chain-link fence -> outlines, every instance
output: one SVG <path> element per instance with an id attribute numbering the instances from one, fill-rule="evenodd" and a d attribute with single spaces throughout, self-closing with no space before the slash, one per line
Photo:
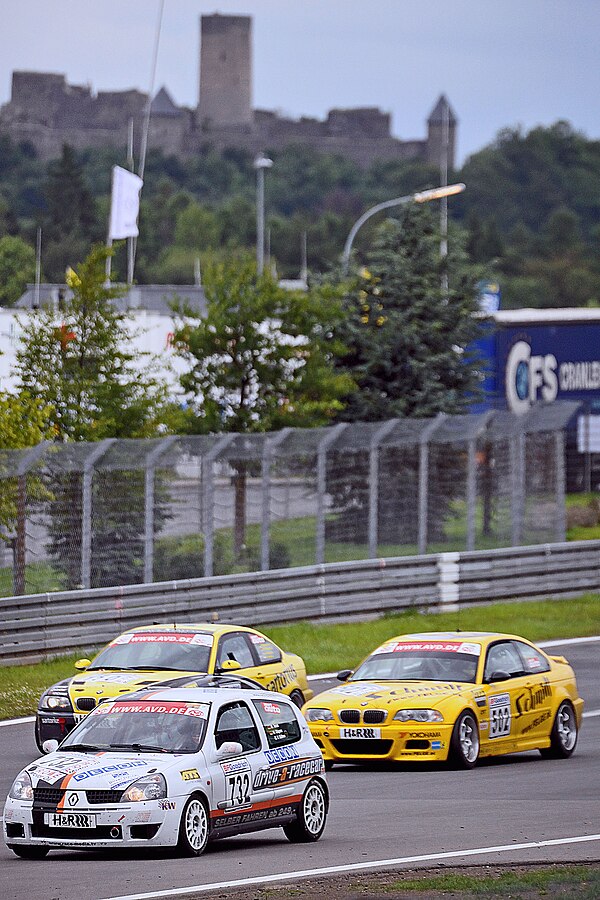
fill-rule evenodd
<path id="1" fill-rule="evenodd" d="M 108 440 L 91 444 L 43 444 L 25 451 L 0 452 L 0 518 L 7 536 L 0 560 L 0 595 L 142 583 L 360 559 L 476 549 L 565 540 L 565 431 L 575 415 L 577 404 L 558 403 L 518 416 L 505 412 L 337 425 L 319 429 L 286 429 L 270 434 L 232 434 L 140 440 Z"/>

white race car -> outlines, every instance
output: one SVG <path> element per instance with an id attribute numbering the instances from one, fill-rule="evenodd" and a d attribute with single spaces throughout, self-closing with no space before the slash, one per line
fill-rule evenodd
<path id="1" fill-rule="evenodd" d="M 58 746 L 54 740 L 46 742 L 47 755 L 28 765 L 13 782 L 4 808 L 4 835 L 7 846 L 21 858 L 42 858 L 51 849 L 102 849 L 175 846 L 185 855 L 200 856 L 210 839 L 279 826 L 291 842 L 310 842 L 320 839 L 326 823 L 329 801 L 322 756 L 300 711 L 287 696 L 241 684 L 236 687 L 176 687 L 142 691 L 101 703 Z"/>

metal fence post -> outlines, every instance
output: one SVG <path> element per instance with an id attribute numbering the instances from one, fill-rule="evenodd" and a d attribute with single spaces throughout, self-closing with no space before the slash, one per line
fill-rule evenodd
<path id="1" fill-rule="evenodd" d="M 379 450 L 381 441 L 396 425 L 399 419 L 392 419 L 385 423 L 376 430 L 371 439 L 369 455 L 369 509 L 368 532 L 369 558 L 376 558 L 378 549 L 378 526 L 379 472 Z"/>
<path id="2" fill-rule="evenodd" d="M 81 584 L 84 589 L 91 588 L 91 556 L 92 534 L 92 488 L 93 468 L 96 463 L 117 440 L 109 438 L 100 442 L 85 460 L 83 469 L 82 490 L 82 531 L 81 570 Z"/>
<path id="3" fill-rule="evenodd" d="M 27 507 L 27 474 L 32 465 L 39 460 L 51 442 L 44 441 L 27 451 L 17 467 L 17 510 L 16 535 L 13 544 L 13 593 L 17 596 L 25 594 L 26 570 L 26 529 Z"/>
<path id="4" fill-rule="evenodd" d="M 144 583 L 153 583 L 154 535 L 154 498 L 155 486 L 154 481 L 156 464 L 159 459 L 177 439 L 177 435 L 172 435 L 161 440 L 148 455 L 145 460 L 145 523 L 144 546 Z"/>
<path id="5" fill-rule="evenodd" d="M 445 413 L 439 413 L 429 425 L 425 427 L 419 438 L 419 476 L 418 499 L 418 554 L 425 554 L 427 547 L 428 519 L 428 487 L 429 465 L 429 440 L 435 431 L 446 417 Z"/>
<path id="6" fill-rule="evenodd" d="M 512 518 L 511 541 L 512 546 L 520 546 L 523 539 L 524 493 L 525 459 L 524 461 L 525 437 L 520 429 L 510 444 L 511 490 L 511 514 Z"/>
<path id="7" fill-rule="evenodd" d="M 341 423 L 332 427 L 328 434 L 324 436 L 318 445 L 317 454 L 317 511 L 316 534 L 316 545 L 315 558 L 316 564 L 322 564 L 325 559 L 325 504 L 326 482 L 326 462 L 327 450 L 332 444 L 348 426 L 348 423 Z"/>
<path id="8" fill-rule="evenodd" d="M 493 415 L 493 411 L 488 411 L 484 416 L 476 433 L 468 442 L 468 462 L 467 479 L 466 502 L 466 513 L 467 517 L 466 528 L 466 551 L 475 550 L 476 520 L 477 488 L 477 462 L 476 458 L 477 442 L 480 436 L 486 431 L 489 422 Z"/>
<path id="9" fill-rule="evenodd" d="M 566 539 L 566 510 L 565 505 L 566 483 L 565 460 L 565 435 L 564 431 L 557 431 L 554 436 L 555 442 L 556 495 L 555 539 L 563 543 Z"/>
<path id="10" fill-rule="evenodd" d="M 220 452 L 232 442 L 237 435 L 233 433 L 222 436 L 202 459 L 201 466 L 202 490 L 203 495 L 202 502 L 202 510 L 204 541 L 204 576 L 213 576 L 214 556 L 214 501 L 213 464 Z"/>
<path id="11" fill-rule="evenodd" d="M 267 571 L 270 567 L 270 494 L 271 478 L 270 474 L 272 458 L 274 449 L 282 443 L 291 431 L 291 427 L 285 427 L 273 437 L 268 437 L 265 443 L 262 458 L 262 483 L 261 487 L 262 495 L 261 549 L 261 571 Z"/>

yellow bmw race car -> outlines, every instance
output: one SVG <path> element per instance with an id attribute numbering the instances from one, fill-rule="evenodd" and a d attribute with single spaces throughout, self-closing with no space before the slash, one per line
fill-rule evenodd
<path id="1" fill-rule="evenodd" d="M 327 769 L 337 762 L 354 762 L 378 760 L 427 762 L 448 760 L 460 768 L 472 768 L 481 757 L 538 749 L 543 756 L 566 758 L 574 752 L 583 711 L 583 700 L 579 697 L 573 670 L 563 657 L 549 656 L 524 638 L 506 634 L 448 632 L 401 635 L 390 639 L 372 652 L 355 671 L 345 670 L 337 678 L 345 683 L 316 696 L 302 708 L 312 734 L 322 751 Z"/>
<path id="2" fill-rule="evenodd" d="M 42 752 L 45 740 L 55 739 L 60 742 L 71 729 L 103 699 L 116 697 L 150 685 L 195 673 L 242 675 L 252 679 L 265 689 L 287 694 L 298 707 L 314 695 L 308 685 L 304 662 L 299 656 L 285 652 L 260 632 L 247 627 L 234 625 L 197 624 L 165 625 L 159 624 L 131 629 L 112 640 L 93 660 L 81 659 L 74 666 L 81 672 L 48 688 L 41 697 L 36 717 L 35 732 L 36 743 Z"/>

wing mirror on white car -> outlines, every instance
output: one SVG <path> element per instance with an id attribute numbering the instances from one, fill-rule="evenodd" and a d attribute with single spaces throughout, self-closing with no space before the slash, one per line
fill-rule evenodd
<path id="1" fill-rule="evenodd" d="M 243 751 L 241 743 L 233 741 L 226 741 L 217 749 L 216 756 L 217 761 L 241 755 Z"/>
<path id="2" fill-rule="evenodd" d="M 48 739 L 43 742 L 42 748 L 45 753 L 52 753 L 58 748 L 59 744 L 58 740 L 52 739 Z"/>

